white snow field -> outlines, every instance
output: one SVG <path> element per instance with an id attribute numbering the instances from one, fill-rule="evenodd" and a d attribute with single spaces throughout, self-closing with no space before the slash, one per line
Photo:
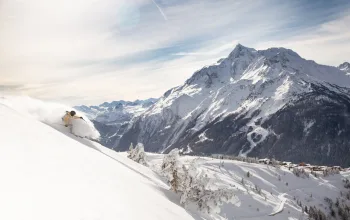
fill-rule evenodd
<path id="1" fill-rule="evenodd" d="M 350 190 L 344 188 L 344 184 L 342 180 L 350 177 L 349 171 L 325 177 L 321 176 L 316 178 L 312 175 L 307 178 L 303 178 L 297 177 L 285 167 L 278 168 L 268 165 L 249 163 L 231 160 L 222 160 L 205 157 L 182 156 L 181 160 L 184 164 L 188 164 L 195 159 L 199 161 L 199 169 L 204 172 L 213 179 L 213 184 L 217 186 L 223 186 L 231 188 L 235 191 L 235 200 L 234 204 L 225 204 L 218 216 L 212 215 L 217 219 L 221 218 L 232 220 L 239 220 L 248 219 L 252 220 L 267 219 L 289 220 L 308 219 L 308 215 L 302 211 L 301 207 L 296 202 L 301 202 L 303 207 L 308 206 L 314 206 L 322 210 L 325 214 L 329 213 L 328 203 L 325 200 L 326 197 L 334 201 L 338 198 L 340 199 L 340 192 L 346 192 Z M 163 155 L 148 153 L 148 159 L 151 169 L 158 170 L 162 161 Z M 344 202 L 350 206 L 350 199 Z M 262 190 L 259 194 L 256 189 Z M 250 175 L 247 177 L 248 171 Z"/>
<path id="2" fill-rule="evenodd" d="M 110 220 L 148 219 L 181 220 L 191 219 L 224 220 L 263 220 L 268 219 L 285 220 L 308 219 L 307 214 L 303 213 L 296 201 L 302 202 L 303 206 L 315 206 L 327 213 L 328 205 L 323 198 L 327 197 L 335 201 L 345 189 L 342 179 L 349 176 L 349 171 L 326 177 L 299 178 L 286 168 L 277 168 L 267 165 L 228 160 L 221 160 L 204 157 L 200 158 L 188 156 L 181 157 L 181 161 L 186 165 L 196 158 L 199 164 L 199 169 L 213 179 L 212 186 L 228 187 L 235 191 L 234 203 L 224 204 L 219 214 L 204 215 L 192 210 L 187 210 L 179 204 L 180 197 L 169 190 L 169 186 L 158 173 L 164 155 L 147 153 L 149 167 L 142 166 L 127 158 L 125 153 L 119 153 L 104 147 L 93 141 L 70 134 L 68 130 L 59 124 L 66 107 L 27 98 L 13 97 L 0 98 L 0 208 L 0 219 L 13 220 Z M 94 129 L 90 127 L 90 133 L 95 135 Z M 251 177 L 246 177 L 248 171 Z M 260 193 L 255 189 L 261 189 Z"/>
<path id="3" fill-rule="evenodd" d="M 145 219 L 149 220 L 162 219 L 196 219 L 192 215 L 180 206 L 169 199 L 168 186 L 151 171 L 132 161 L 119 156 L 109 157 L 99 151 L 102 146 L 86 139 L 82 139 L 68 133 L 63 126 L 61 130 L 56 130 L 32 117 L 20 112 L 11 105 L 11 100 L 5 98 L 0 100 L 0 173 L 1 177 L 0 184 L 0 219 L 13 220 L 88 220 Z M 61 114 L 54 116 L 60 120 Z M 32 104 L 36 104 L 34 99 Z"/>

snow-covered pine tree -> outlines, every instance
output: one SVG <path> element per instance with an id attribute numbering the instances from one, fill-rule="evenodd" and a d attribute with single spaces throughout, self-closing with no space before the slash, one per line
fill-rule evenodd
<path id="1" fill-rule="evenodd" d="M 148 166 L 146 158 L 146 153 L 145 155 L 144 147 L 142 143 L 138 143 L 134 150 L 132 144 L 130 146 L 128 154 L 128 158 L 129 158 L 135 161 L 136 162 L 141 164 L 145 166 Z"/>
<path id="2" fill-rule="evenodd" d="M 133 144 L 131 143 L 130 142 L 129 152 L 132 152 L 134 148 Z"/>
<path id="3" fill-rule="evenodd" d="M 227 188 L 219 189 L 212 183 L 212 179 L 203 171 L 200 172 L 198 169 L 197 160 L 192 160 L 190 164 L 186 167 L 180 160 L 179 150 L 174 148 L 169 154 L 164 157 L 163 162 L 161 168 L 163 176 L 164 174 L 169 182 L 173 191 L 181 193 L 181 198 L 180 203 L 186 207 L 190 204 L 196 205 L 200 211 L 207 213 L 216 213 L 220 212 L 220 206 L 225 202 L 230 202 L 234 195 L 233 190 Z M 212 189 L 212 187 L 216 189 Z"/>
<path id="4" fill-rule="evenodd" d="M 134 148 L 132 143 L 130 143 L 129 151 L 128 152 L 128 156 L 126 157 L 131 158 L 133 154 Z"/>
<path id="5" fill-rule="evenodd" d="M 181 197 L 183 204 L 188 204 L 192 202 L 196 205 L 200 211 L 208 214 L 215 213 L 220 213 L 220 207 L 223 203 L 227 203 L 231 201 L 234 196 L 233 190 L 227 188 L 211 189 L 211 179 L 203 171 L 192 183 L 192 184 L 188 186 L 184 192 Z M 187 199 L 183 199 L 184 196 Z"/>
<path id="6" fill-rule="evenodd" d="M 161 170 L 162 172 L 166 177 L 171 186 L 171 190 L 175 192 L 182 191 L 183 184 L 184 178 L 184 173 L 185 171 L 182 164 L 179 162 L 180 153 L 178 149 L 173 149 L 169 154 L 165 155 L 163 159 L 163 162 L 161 166 Z"/>
<path id="7" fill-rule="evenodd" d="M 224 202 L 228 202 L 232 199 L 234 195 L 233 190 L 225 188 L 226 189 L 210 189 L 213 185 L 213 179 L 209 178 L 205 171 L 201 171 L 199 174 L 197 160 L 192 160 L 187 169 L 184 165 L 183 167 L 185 176 L 183 186 L 183 191 L 181 197 L 181 202 L 185 207 L 191 203 L 193 203 L 197 206 L 200 211 L 207 213 L 216 213 L 220 212 L 220 207 Z"/>

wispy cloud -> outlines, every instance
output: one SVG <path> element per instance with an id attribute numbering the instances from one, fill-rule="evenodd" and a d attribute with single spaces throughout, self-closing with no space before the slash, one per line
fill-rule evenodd
<path id="1" fill-rule="evenodd" d="M 157 4 L 155 0 L 152 0 L 155 5 L 158 9 L 160 13 L 161 13 L 164 18 L 164 20 L 168 20 L 167 17 L 160 6 Z"/>
<path id="2" fill-rule="evenodd" d="M 107 100 L 120 99 L 133 99 L 159 96 L 169 88 L 180 84 L 196 70 L 215 61 L 229 53 L 237 42 L 252 47 L 264 48 L 274 46 L 284 46 L 295 50 L 301 55 L 325 64 L 337 64 L 348 58 L 349 44 L 349 19 L 347 15 L 350 5 L 349 0 L 327 1 L 294 1 L 260 0 L 253 1 L 237 0 L 200 0 L 85 0 L 34 0 L 21 2 L 9 0 L 1 0 L 0 5 L 0 85 L 25 85 L 22 89 L 13 89 L 13 92 L 30 95 L 41 98 L 63 100 L 72 103 L 96 103 Z M 67 99 L 63 98 L 72 96 L 85 98 Z"/>
<path id="3" fill-rule="evenodd" d="M 307 31 L 301 35 L 288 38 L 283 40 L 273 41 L 260 42 L 256 44 L 256 47 L 260 49 L 264 49 L 275 46 L 291 48 L 298 52 L 301 56 L 307 59 L 311 59 L 316 61 L 322 64 L 326 64 L 330 65 L 337 66 L 341 63 L 350 59 L 349 53 L 350 49 L 350 30 L 348 26 L 350 23 L 350 10 L 344 12 L 343 16 L 339 17 L 338 19 L 327 22 L 320 25 L 316 28 L 311 31 Z"/>

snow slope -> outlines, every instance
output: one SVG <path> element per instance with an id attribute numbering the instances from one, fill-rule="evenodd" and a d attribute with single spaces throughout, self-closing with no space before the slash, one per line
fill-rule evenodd
<path id="1" fill-rule="evenodd" d="M 117 156 L 111 157 L 101 152 L 102 146 L 86 139 L 78 138 L 68 133 L 63 129 L 47 122 L 43 123 L 37 120 L 31 113 L 42 118 L 46 111 L 32 112 L 23 111 L 31 101 L 28 100 L 20 106 L 10 103 L 9 99 L 2 99 L 0 103 L 0 158 L 0 171 L 1 175 L 0 188 L 0 219 L 15 220 L 48 220 L 75 220 L 82 219 L 87 220 L 130 219 L 195 219 L 192 215 L 180 206 L 169 199 L 167 190 L 168 186 L 152 172 L 131 161 Z M 46 109 L 53 113 L 50 103 Z M 56 115 L 56 120 L 60 119 L 61 115 Z"/>
<path id="2" fill-rule="evenodd" d="M 69 128 L 65 128 L 63 125 L 62 118 L 66 111 L 76 110 L 78 116 L 83 116 L 84 120 L 73 120 L 72 122 L 73 126 L 74 124 L 72 132 L 76 135 L 93 139 L 98 139 L 100 134 L 94 127 L 91 121 L 81 112 L 64 105 L 56 103 L 49 102 L 45 102 L 40 100 L 24 96 L 8 96 L 0 98 L 0 104 L 3 104 L 17 111 L 22 114 L 35 119 L 44 123 L 59 130 L 64 130 L 65 132 L 69 132 Z"/>
<path id="3" fill-rule="evenodd" d="M 321 176 L 317 178 L 311 175 L 309 178 L 300 178 L 295 176 L 291 171 L 284 167 L 278 168 L 268 165 L 249 163 L 231 160 L 222 160 L 203 157 L 184 156 L 180 158 L 184 164 L 188 164 L 193 160 L 197 160 L 200 169 L 213 179 L 214 185 L 233 188 L 235 192 L 235 200 L 234 204 L 225 204 L 219 215 L 228 219 L 239 220 L 249 219 L 252 220 L 263 220 L 272 219 L 281 220 L 308 219 L 308 215 L 302 211 L 301 207 L 296 202 L 301 201 L 303 208 L 306 206 L 314 206 L 320 209 L 327 214 L 329 213 L 328 203 L 325 200 L 326 197 L 334 201 L 338 198 L 341 198 L 340 194 L 350 190 L 345 188 L 342 179 L 349 176 L 348 172 L 325 177 Z M 148 154 L 148 161 L 155 170 L 159 169 L 164 155 L 158 154 Z M 345 199 L 347 204 L 350 205 L 350 200 Z M 256 192 L 256 188 L 260 189 L 261 193 Z M 247 172 L 251 174 L 247 178 Z M 242 178 L 244 183 L 242 185 Z M 333 218 L 326 218 L 330 220 Z"/>

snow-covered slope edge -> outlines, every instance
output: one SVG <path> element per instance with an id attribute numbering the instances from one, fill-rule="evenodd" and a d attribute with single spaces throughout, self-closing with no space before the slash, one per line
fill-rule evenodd
<path id="1" fill-rule="evenodd" d="M 0 204 L 1 208 L 0 219 L 15 220 L 25 219 L 30 220 L 75 220 L 79 219 L 90 220 L 101 219 L 105 220 L 114 219 L 132 220 L 139 219 L 197 219 L 174 201 L 169 200 L 168 187 L 159 177 L 149 170 L 131 161 L 115 156 L 111 157 L 100 150 L 109 151 L 99 144 L 58 131 L 30 116 L 17 111 L 3 101 L 0 105 L 0 132 L 1 136 L 0 143 L 0 171 L 1 175 L 0 188 Z"/>
<path id="2" fill-rule="evenodd" d="M 72 120 L 73 127 L 72 131 L 75 135 L 83 137 L 87 137 L 93 139 L 100 139 L 100 134 L 94 127 L 92 122 L 81 112 L 64 105 L 56 103 L 50 102 L 46 102 L 36 99 L 30 97 L 22 96 L 6 96 L 0 98 L 0 103 L 7 106 L 23 115 L 33 118 L 50 126 L 56 129 L 67 133 L 70 132 L 70 128 L 63 127 L 62 117 L 65 113 L 67 111 L 75 110 L 79 116 L 83 116 L 84 120 Z"/>
<path id="3" fill-rule="evenodd" d="M 296 162 L 306 161 L 316 164 L 330 164 L 350 166 L 350 158 L 346 156 L 350 153 L 349 139 L 350 135 L 349 113 L 350 105 L 350 78 L 336 67 L 320 65 L 313 61 L 305 60 L 292 50 L 281 48 L 272 48 L 265 50 L 257 50 L 237 45 L 230 55 L 226 58 L 213 65 L 205 67 L 197 72 L 181 86 L 168 90 L 159 101 L 139 117 L 135 119 L 129 129 L 122 137 L 117 148 L 119 150 L 126 150 L 131 142 L 135 143 L 140 142 L 144 144 L 147 151 L 160 152 L 167 152 L 174 148 L 183 148 L 189 152 L 209 154 L 215 153 L 236 154 L 263 157 L 275 157 L 282 160 L 290 160 Z"/>

